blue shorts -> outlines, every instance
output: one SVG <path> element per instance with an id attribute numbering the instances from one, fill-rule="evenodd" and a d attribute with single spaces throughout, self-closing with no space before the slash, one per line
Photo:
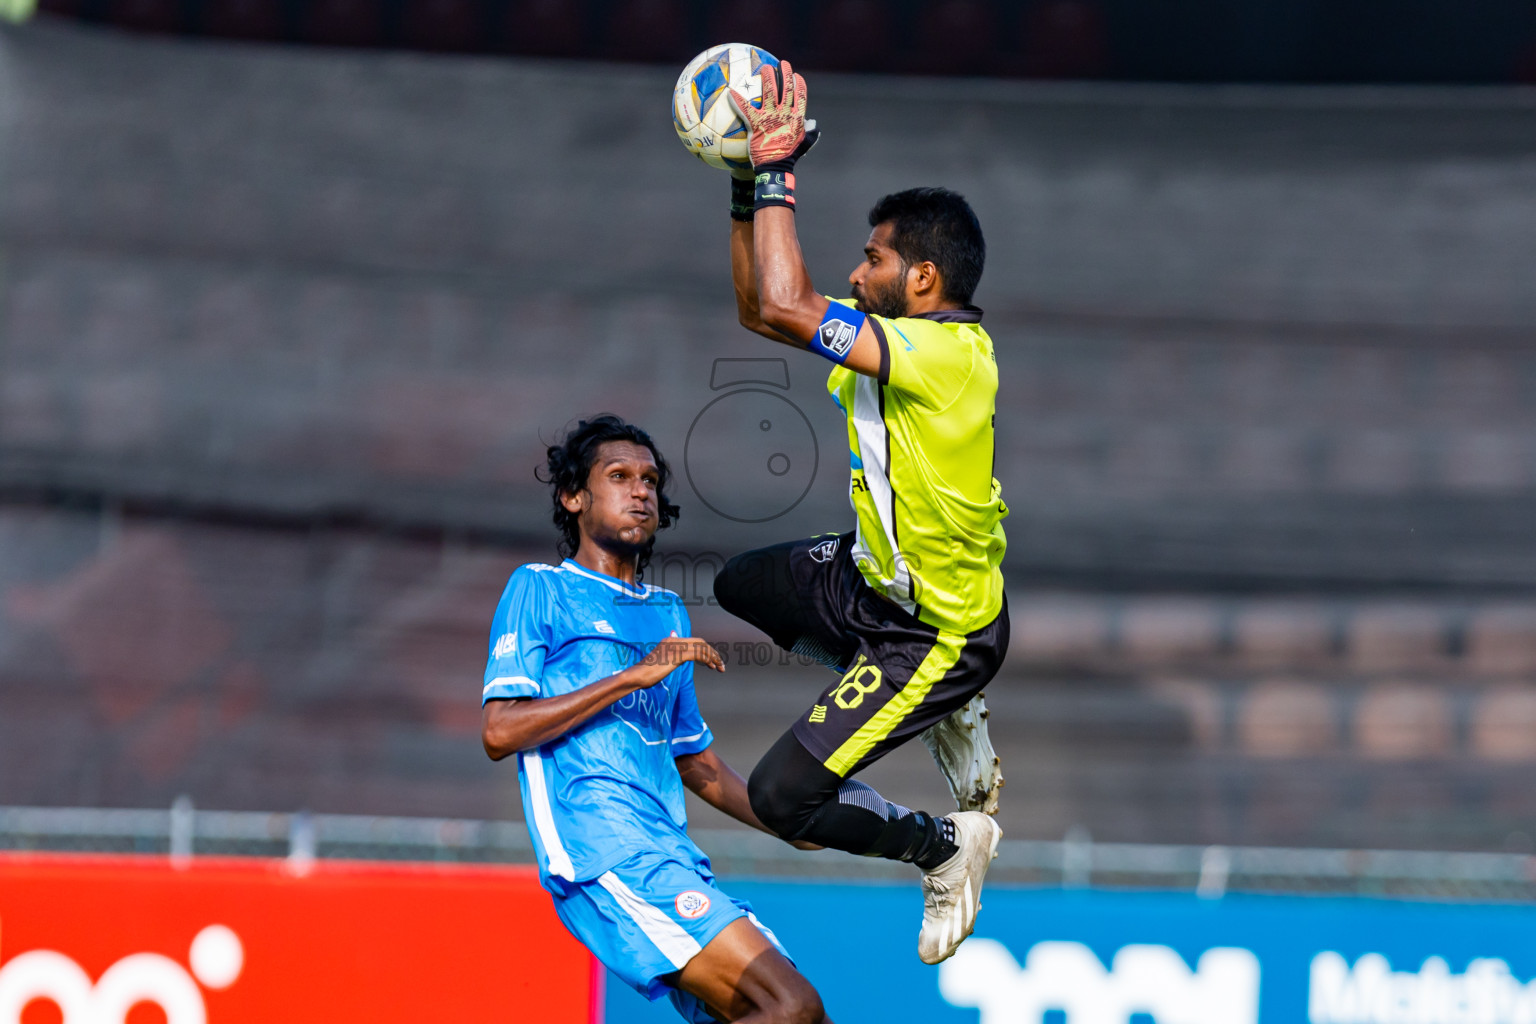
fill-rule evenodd
<path id="1" fill-rule="evenodd" d="M 661 980 L 680 970 L 729 924 L 746 916 L 782 954 L 788 955 L 774 934 L 757 919 L 748 903 L 722 893 L 707 865 L 686 864 L 659 852 L 647 851 L 630 857 L 592 881 L 566 885 L 568 895 L 555 897 L 555 910 L 564 924 L 600 961 L 627 984 L 654 1001 L 667 994 L 684 1018 L 697 1024 L 715 1024 L 716 1019 L 706 1011 L 701 1001 Z"/>

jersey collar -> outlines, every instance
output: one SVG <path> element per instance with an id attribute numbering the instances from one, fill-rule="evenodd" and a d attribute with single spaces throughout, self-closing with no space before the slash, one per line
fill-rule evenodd
<path id="1" fill-rule="evenodd" d="M 561 568 L 601 583 L 626 595 L 637 597 L 649 597 L 654 588 L 647 584 L 632 586 L 624 581 L 606 574 L 594 571 L 580 565 L 567 557 L 561 564 Z"/>
<path id="2" fill-rule="evenodd" d="M 968 305 L 958 309 L 951 309 L 939 310 L 915 315 L 913 319 L 926 319 L 941 323 L 979 323 L 983 315 L 983 310 L 973 305 Z"/>

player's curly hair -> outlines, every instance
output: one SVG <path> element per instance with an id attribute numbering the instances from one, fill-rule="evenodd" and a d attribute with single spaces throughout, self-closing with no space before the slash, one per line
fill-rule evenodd
<path id="1" fill-rule="evenodd" d="M 892 223 L 891 246 L 908 266 L 925 261 L 932 262 L 940 273 L 946 298 L 962 305 L 969 305 L 984 270 L 986 247 L 979 221 L 964 197 L 954 191 L 940 187 L 919 187 L 888 195 L 879 200 L 869 213 L 869 224 L 872 228 L 886 222 Z"/>
<path id="2" fill-rule="evenodd" d="M 561 502 L 561 495 L 579 493 L 587 488 L 591 470 L 600 444 L 611 441 L 622 441 L 644 446 L 651 452 L 658 469 L 657 494 L 659 529 L 669 528 L 680 515 L 680 508 L 667 499 L 666 490 L 671 477 L 670 468 L 648 433 L 613 414 L 604 413 L 579 421 L 559 443 L 547 446 L 545 467 L 534 475 L 551 486 L 553 521 L 561 535 L 557 547 L 561 557 L 572 557 L 580 546 L 579 516 L 567 510 Z M 655 535 L 638 554 L 637 581 L 648 566 L 655 541 Z"/>

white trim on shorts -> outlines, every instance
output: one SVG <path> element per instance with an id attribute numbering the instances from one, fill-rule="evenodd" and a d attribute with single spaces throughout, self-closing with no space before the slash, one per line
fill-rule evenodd
<path id="1" fill-rule="evenodd" d="M 701 952 L 703 947 L 685 930 L 662 911 L 641 898 L 624 884 L 611 870 L 597 877 L 597 882 L 610 893 L 656 947 L 678 971 L 683 969 L 690 960 Z"/>

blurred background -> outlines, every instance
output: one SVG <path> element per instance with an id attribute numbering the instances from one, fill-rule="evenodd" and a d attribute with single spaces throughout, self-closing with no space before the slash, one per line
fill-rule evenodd
<path id="1" fill-rule="evenodd" d="M 745 772 L 829 680 L 713 607 L 709 580 L 733 552 L 850 526 L 843 419 L 824 393 L 825 363 L 750 336 L 735 323 L 727 257 L 727 179 L 680 148 L 666 108 L 677 71 L 695 51 L 729 38 L 761 44 L 805 71 L 824 140 L 800 168 L 799 229 L 816 285 L 841 295 L 880 195 L 924 183 L 958 188 L 976 207 L 990 245 L 979 293 L 1000 365 L 997 470 L 1007 499 L 1013 648 L 987 696 L 1008 782 L 983 928 L 942 971 L 919 974 L 909 948 L 917 898 L 911 870 L 833 854 L 803 855 L 694 805 L 698 841 L 797 951 L 841 1020 L 1020 1020 L 1020 986 L 1066 976 L 1033 960 L 1045 948 L 1115 985 L 1126 944 L 1168 943 L 1161 993 L 1225 985 L 1193 1010 L 1131 999 L 1124 1018 L 1254 1024 L 1263 957 L 1263 1020 L 1380 1024 L 1388 1004 L 1424 1024 L 1451 1024 L 1464 989 L 1505 1008 L 1535 1005 L 1529 909 L 1472 904 L 1536 898 L 1536 90 L 1536 7 L 1527 2 L 995 0 L 760 2 L 665 0 L 40 0 L 0 0 L 0 848 L 171 853 L 98 865 L 0 857 L 11 1024 L 76 1024 L 68 992 L 14 1006 L 27 949 L 62 948 L 92 976 L 144 947 L 191 964 L 215 1021 L 492 1019 L 494 1012 L 417 1007 L 440 991 L 506 1001 L 481 980 L 507 956 L 536 956 L 511 1007 L 545 995 L 579 1007 L 545 1020 L 675 1020 L 588 969 L 528 880 L 502 874 L 376 878 L 365 899 L 332 858 L 529 862 L 514 769 L 481 753 L 478 697 L 493 608 L 515 566 L 556 557 L 548 491 L 533 478 L 546 446 L 582 415 L 611 410 L 648 428 L 671 461 L 681 515 L 648 575 L 688 600 L 696 632 L 724 646 L 730 669 L 698 687 L 720 751 Z M 889 798 L 942 811 L 950 798 L 925 750 L 913 743 L 867 773 Z M 871 990 L 826 919 L 860 921 L 860 953 L 913 982 Z M 238 884 L 189 869 L 204 854 L 265 854 Z M 377 924 L 325 901 L 333 883 L 393 915 Z M 552 936 L 507 947 L 504 914 Z M 429 910 L 412 926 L 394 913 L 414 898 Z M 146 1002 L 122 1020 L 160 1021 Z"/>
<path id="2" fill-rule="evenodd" d="M 824 363 L 762 342 L 735 326 L 726 255 L 726 178 L 682 153 L 667 119 L 676 69 L 706 43 L 743 37 L 797 61 L 827 137 L 803 168 L 799 225 L 817 286 L 840 294 L 867 232 L 865 210 L 886 191 L 938 182 L 969 196 L 988 234 L 990 260 L 978 295 L 1001 364 L 998 471 L 1007 501 L 1014 648 L 988 696 L 1008 782 L 1001 818 L 1010 838 L 1143 843 L 1531 852 L 1536 809 L 1536 94 L 1513 84 L 1536 76 L 1536 7 L 1522 1 L 1400 4 L 1086 0 L 701 4 L 678 0 L 45 0 L 30 23 L 0 28 L 0 805 L 159 809 L 185 794 L 200 808 L 518 820 L 515 773 L 479 751 L 477 698 L 490 617 L 509 571 L 554 556 L 546 490 L 532 477 L 544 446 L 580 415 L 610 409 L 649 428 L 673 462 L 682 516 L 651 576 L 689 598 L 698 633 L 734 647 L 730 672 L 700 690 L 724 754 L 745 771 L 827 680 L 754 646 L 760 638 L 711 606 L 708 578 L 722 557 L 749 547 L 850 526 L 840 415 L 823 393 Z M 917 747 L 880 764 L 871 778 L 894 798 L 942 807 L 947 791 Z M 742 453 L 764 402 L 783 429 L 796 492 Z"/>

